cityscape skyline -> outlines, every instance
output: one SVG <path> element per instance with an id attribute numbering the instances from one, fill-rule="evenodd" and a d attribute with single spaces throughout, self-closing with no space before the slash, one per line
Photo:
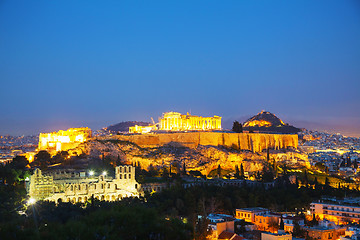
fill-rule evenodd
<path id="1" fill-rule="evenodd" d="M 270 111 L 278 116 L 285 122 L 300 128 L 316 129 L 337 132 L 350 136 L 360 136 L 360 111 L 358 111 L 360 82 L 360 4 L 356 1 L 339 2 L 335 1 L 297 1 L 285 3 L 278 1 L 243 2 L 231 1 L 227 3 L 207 2 L 171 2 L 141 3 L 112 1 L 105 5 L 88 2 L 17 2 L 5 1 L 0 4 L 0 80 L 0 135 L 25 135 L 83 126 L 97 129 L 124 121 L 150 121 L 150 117 L 156 118 L 166 111 L 191 112 L 199 116 L 218 115 L 223 116 L 224 128 L 229 128 L 234 120 L 244 121 L 262 110 Z"/>

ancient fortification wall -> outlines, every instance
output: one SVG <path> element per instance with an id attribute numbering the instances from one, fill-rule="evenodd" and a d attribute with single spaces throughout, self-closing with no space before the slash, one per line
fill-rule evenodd
<path id="1" fill-rule="evenodd" d="M 113 139 L 132 142 L 142 147 L 156 147 L 168 144 L 172 144 L 176 146 L 196 147 L 199 145 L 223 146 L 232 147 L 242 150 L 249 150 L 255 152 L 260 152 L 266 148 L 283 149 L 289 147 L 298 148 L 298 137 L 296 134 L 292 135 L 288 134 L 273 134 L 251 133 L 236 133 L 214 132 L 188 132 L 186 133 L 167 133 L 135 135 L 118 135 L 110 137 Z M 98 139 L 109 139 L 109 137 L 98 137 Z"/>

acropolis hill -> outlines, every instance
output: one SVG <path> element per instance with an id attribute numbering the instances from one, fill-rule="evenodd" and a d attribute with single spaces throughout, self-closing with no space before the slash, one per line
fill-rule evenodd
<path id="1" fill-rule="evenodd" d="M 49 150 L 53 155 L 55 150 L 68 151 L 70 155 L 85 154 L 87 160 L 105 158 L 123 163 L 130 164 L 140 163 L 142 168 L 146 169 L 151 165 L 158 167 L 174 164 L 186 164 L 188 170 L 197 170 L 206 175 L 220 164 L 223 169 L 233 170 L 235 165 L 243 164 L 245 171 L 252 172 L 260 171 L 266 164 L 266 149 L 270 149 L 270 157 L 276 161 L 290 160 L 299 164 L 307 164 L 307 160 L 298 150 L 298 134 L 241 133 L 221 131 L 221 117 L 201 117 L 188 114 L 184 115 L 174 112 L 164 113 L 158 124 L 150 126 L 139 126 L 129 132 L 140 131 L 136 133 L 128 133 L 91 137 L 91 130 L 87 128 L 73 129 L 40 135 L 39 144 L 39 150 Z"/>
<path id="2" fill-rule="evenodd" d="M 221 146 L 231 147 L 240 150 L 249 150 L 253 152 L 260 152 L 265 149 L 271 148 L 276 150 L 290 147 L 297 148 L 298 144 L 298 139 L 297 135 L 268 134 L 248 133 L 235 133 L 221 132 L 221 117 L 217 116 L 209 117 L 204 117 L 192 115 L 188 113 L 186 115 L 176 112 L 165 112 L 159 120 L 159 123 L 148 126 L 137 126 L 128 128 L 130 133 L 139 133 L 142 135 L 120 135 L 112 137 L 118 140 L 132 142 L 142 147 L 158 147 L 166 144 L 170 144 L 174 146 L 184 146 L 193 148 L 200 145 Z M 167 131 L 161 133 L 155 130 Z M 152 132 L 154 134 L 146 134 Z"/>
<path id="3" fill-rule="evenodd" d="M 239 150 L 248 150 L 254 152 L 261 152 L 265 149 L 273 149 L 277 150 L 291 147 L 297 150 L 298 144 L 298 136 L 295 134 L 276 134 L 254 133 L 234 133 L 221 131 L 221 117 L 217 116 L 211 117 L 204 117 L 187 114 L 185 115 L 175 112 L 167 112 L 159 119 L 159 123 L 148 126 L 137 126 L 128 128 L 130 133 L 141 133 L 139 134 L 125 134 L 121 135 L 97 137 L 97 139 L 102 140 L 112 139 L 134 143 L 141 147 L 151 148 L 165 145 L 180 146 L 195 148 L 200 145 L 207 146 L 224 146 Z M 61 130 L 57 132 L 49 133 L 41 133 L 39 137 L 39 145 L 38 150 L 60 151 L 76 148 L 79 144 L 91 139 L 91 130 L 88 128 L 72 128 L 65 131 Z"/>
<path id="4" fill-rule="evenodd" d="M 195 148 L 200 145 L 207 146 L 222 146 L 229 147 L 240 150 L 248 150 L 254 152 L 260 152 L 267 148 L 276 149 L 285 149 L 289 147 L 297 149 L 298 145 L 298 135 L 294 134 L 273 134 L 251 133 L 239 133 L 217 132 L 177 132 L 173 133 L 160 133 L 152 134 L 130 135 L 119 135 L 102 137 L 98 137 L 99 140 L 111 139 L 131 142 L 136 144 L 141 147 L 151 148 L 152 147 L 159 147 L 168 144 L 174 146 L 183 146 L 193 148 Z"/>

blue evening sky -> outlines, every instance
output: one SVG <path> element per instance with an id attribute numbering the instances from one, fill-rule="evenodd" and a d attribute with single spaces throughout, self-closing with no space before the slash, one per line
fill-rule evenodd
<path id="1" fill-rule="evenodd" d="M 191 112 L 192 114 L 206 116 L 221 115 L 227 128 L 235 118 L 242 120 L 264 109 L 274 113 L 285 121 L 298 127 L 321 128 L 331 131 L 341 131 L 349 135 L 360 135 L 360 0 L 290 1 L 137 1 L 55 1 L 1 0 L 0 5 L 0 134 L 29 134 L 71 127 L 86 126 L 96 129 L 126 120 L 141 120 L 150 121 L 150 117 L 157 119 L 165 111 Z"/>

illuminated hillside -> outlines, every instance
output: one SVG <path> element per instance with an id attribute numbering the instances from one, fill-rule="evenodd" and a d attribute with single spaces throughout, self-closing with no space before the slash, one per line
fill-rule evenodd
<path id="1" fill-rule="evenodd" d="M 265 111 L 261 111 L 261 112 L 254 116 L 249 119 L 243 124 L 244 130 L 252 130 L 262 132 L 286 133 L 296 133 L 300 131 L 301 130 L 297 128 L 288 124 L 286 124 L 280 119 L 272 113 Z"/>

